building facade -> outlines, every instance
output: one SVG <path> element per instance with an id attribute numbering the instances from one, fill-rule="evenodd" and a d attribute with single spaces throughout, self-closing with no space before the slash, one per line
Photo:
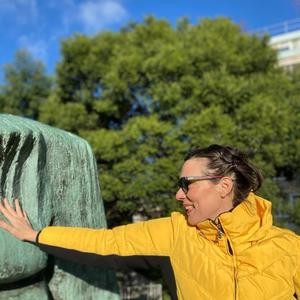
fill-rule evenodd
<path id="1" fill-rule="evenodd" d="M 256 31 L 259 35 L 264 34 L 270 35 L 270 46 L 278 51 L 278 65 L 286 69 L 293 69 L 296 65 L 300 66 L 300 19 L 297 19 L 273 25 Z"/>

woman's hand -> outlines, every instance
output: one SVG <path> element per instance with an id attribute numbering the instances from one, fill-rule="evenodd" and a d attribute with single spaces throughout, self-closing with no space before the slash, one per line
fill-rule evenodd
<path id="1" fill-rule="evenodd" d="M 15 199 L 15 209 L 11 206 L 5 197 L 0 203 L 0 212 L 6 217 L 7 221 L 0 220 L 0 227 L 7 231 L 20 240 L 24 240 L 28 241 L 35 242 L 38 232 L 33 229 L 28 219 L 26 212 L 21 209 L 18 199 Z"/>

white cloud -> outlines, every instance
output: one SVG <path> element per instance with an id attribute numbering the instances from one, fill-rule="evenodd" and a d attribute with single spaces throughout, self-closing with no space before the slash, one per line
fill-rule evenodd
<path id="1" fill-rule="evenodd" d="M 32 54 L 35 59 L 38 59 L 44 62 L 48 61 L 47 60 L 47 51 L 48 47 L 47 43 L 43 40 L 36 40 L 29 36 L 23 35 L 18 39 L 18 43 L 20 48 L 25 49 Z"/>
<path id="2" fill-rule="evenodd" d="M 81 4 L 77 13 L 77 18 L 79 22 L 83 25 L 86 31 L 90 32 L 94 32 L 102 29 L 106 27 L 114 24 L 118 24 L 125 20 L 129 16 L 126 10 L 119 2 L 112 0 L 99 0 L 97 1 L 88 1 Z"/>
<path id="3" fill-rule="evenodd" d="M 60 24 L 59 31 L 59 36 L 66 36 L 75 31 L 90 34 L 106 28 L 108 29 L 114 25 L 118 25 L 127 20 L 129 15 L 125 7 L 122 5 L 121 0 L 48 0 L 45 3 L 46 7 L 55 12 L 57 17 L 56 24 Z"/>

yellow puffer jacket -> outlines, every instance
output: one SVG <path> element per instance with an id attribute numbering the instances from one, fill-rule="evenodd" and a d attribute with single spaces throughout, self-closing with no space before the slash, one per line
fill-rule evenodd
<path id="1" fill-rule="evenodd" d="M 188 225 L 184 216 L 179 213 L 172 213 L 171 217 L 151 220 L 145 222 L 116 227 L 110 230 L 106 229 L 96 229 L 57 227 L 47 227 L 40 232 L 37 242 L 40 248 L 56 255 L 95 265 L 110 266 L 118 267 L 118 262 L 127 261 L 129 265 L 138 267 L 140 258 L 145 258 L 147 263 L 156 260 L 156 264 L 162 266 L 166 272 L 173 299 L 193 300 L 198 299 L 230 299 L 247 300 L 276 299 L 285 300 L 295 299 L 296 294 L 300 300 L 300 237 L 291 231 L 272 226 L 271 203 L 251 193 L 247 199 L 230 212 L 223 213 L 219 217 L 218 222 L 204 221 L 194 227 Z"/>

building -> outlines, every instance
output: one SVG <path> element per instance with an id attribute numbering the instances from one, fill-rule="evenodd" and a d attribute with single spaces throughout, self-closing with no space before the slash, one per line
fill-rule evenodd
<path id="1" fill-rule="evenodd" d="M 270 46 L 278 51 L 278 62 L 279 66 L 283 67 L 290 70 L 294 68 L 295 66 L 300 65 L 300 19 L 296 19 L 281 23 L 266 27 L 256 31 L 255 32 L 260 35 L 262 34 L 266 34 L 270 35 Z"/>
<path id="2" fill-rule="evenodd" d="M 289 71 L 293 71 L 296 67 L 300 71 L 300 19 L 292 20 L 266 27 L 251 33 L 254 33 L 260 35 L 266 34 L 270 36 L 270 40 L 269 43 L 271 47 L 277 50 L 278 64 L 281 67 Z M 282 213 L 277 215 L 276 218 L 281 224 L 294 230 L 300 232 L 300 227 L 290 222 L 290 216 L 286 211 L 294 211 L 300 200 L 300 172 L 291 178 L 287 178 L 284 174 L 278 176 L 273 180 L 277 183 L 282 195 L 286 200 L 286 207 L 284 208 Z"/>

